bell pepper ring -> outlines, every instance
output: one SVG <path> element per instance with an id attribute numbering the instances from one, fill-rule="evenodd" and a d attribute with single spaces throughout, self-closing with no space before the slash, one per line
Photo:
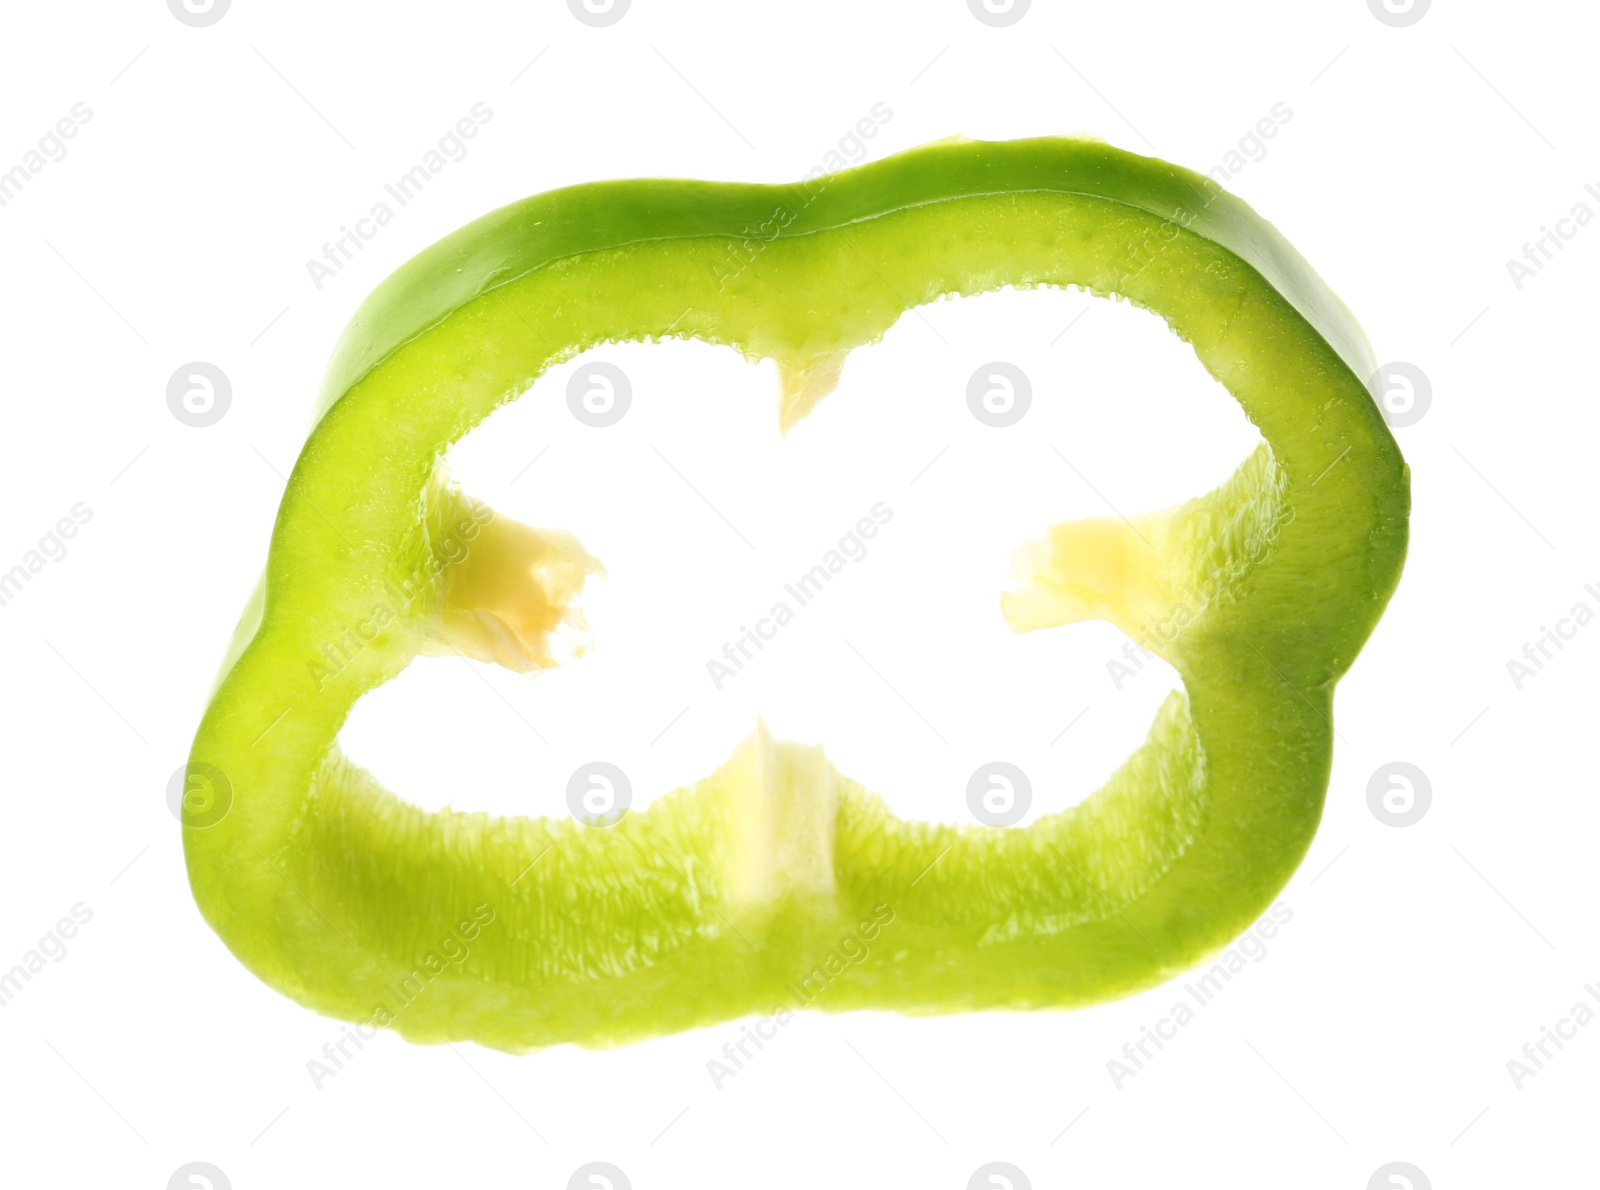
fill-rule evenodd
<path id="1" fill-rule="evenodd" d="M 363 303 L 336 348 L 313 425 L 279 507 L 264 577 L 245 613 L 192 746 L 187 779 L 209 793 L 183 809 L 187 871 L 203 917 L 252 973 L 298 1002 L 333 1017 L 391 1027 L 414 1042 L 472 1041 L 515 1052 L 562 1042 L 609 1046 L 788 1006 L 930 1013 L 1085 1006 L 1155 986 L 1221 950 L 1265 910 L 1304 857 L 1320 818 L 1333 756 L 1332 694 L 1396 587 L 1408 538 L 1409 472 L 1367 386 L 1375 361 L 1355 319 L 1273 226 L 1200 174 L 1082 137 L 986 143 L 955 138 L 794 186 L 637 179 L 581 185 L 532 197 L 480 218 L 404 264 Z M 1080 805 L 1011 829 L 904 821 L 811 748 L 755 732 L 716 773 L 599 829 L 576 820 L 424 811 L 402 802 L 340 753 L 336 735 L 357 700 L 422 654 L 455 653 L 523 672 L 555 664 L 584 583 L 600 566 L 570 534 L 517 524 L 464 495 L 443 470 L 446 449 L 553 365 L 604 342 L 694 338 L 778 363 L 784 430 L 834 387 L 846 357 L 922 303 L 1008 287 L 1075 287 L 1156 312 L 1239 402 L 1264 440 L 1220 488 L 1164 512 L 1062 523 L 1019 551 L 1001 611 L 1017 632 L 1103 618 L 1168 661 L 1182 678 L 1130 760 Z M 878 939 L 867 962 L 839 953 L 841 938 Z M 1190 614 L 1181 632 L 1152 632 L 1180 607 Z M 440 556 L 450 538 L 471 540 L 459 562 Z"/>

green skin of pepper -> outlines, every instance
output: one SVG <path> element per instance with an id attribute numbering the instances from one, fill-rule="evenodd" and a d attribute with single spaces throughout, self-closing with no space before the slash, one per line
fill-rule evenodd
<path id="1" fill-rule="evenodd" d="M 1083 1006 L 1151 987 L 1220 951 L 1268 907 L 1310 846 L 1332 763 L 1332 690 L 1369 635 L 1399 578 L 1408 533 L 1409 473 L 1365 383 L 1374 363 L 1355 319 L 1270 224 L 1199 174 L 1086 139 L 941 142 L 840 174 L 789 186 L 650 180 L 597 183 L 535 196 L 471 223 L 402 266 L 359 309 L 332 359 L 318 415 L 277 515 L 263 587 L 245 614 L 190 756 L 226 775 L 225 816 L 183 830 L 190 881 L 203 916 L 250 971 L 297 1001 L 338 1018 L 389 1026 L 418 1042 L 469 1039 L 515 1052 L 562 1041 L 605 1046 L 788 1006 L 916 1012 Z M 1271 545 L 1187 626 L 1171 658 L 1185 686 L 1113 789 L 1094 794 L 1115 812 L 1059 815 L 1014 830 L 901 823 L 867 792 L 841 778 L 832 896 L 787 898 L 753 919 L 724 913 L 725 829 L 709 784 L 674 793 L 608 829 L 406 807 L 338 754 L 336 734 L 360 695 L 398 674 L 423 645 L 427 616 L 400 613 L 326 682 L 309 681 L 327 643 L 367 619 L 411 566 L 425 490 L 445 449 L 554 364 L 602 342 L 689 336 L 794 366 L 872 342 L 914 305 L 1009 286 L 1068 286 L 1120 296 L 1163 317 L 1262 432 L 1270 468 L 1226 497 L 1271 506 Z M 1157 862 L 1112 861 L 1164 829 Z"/>

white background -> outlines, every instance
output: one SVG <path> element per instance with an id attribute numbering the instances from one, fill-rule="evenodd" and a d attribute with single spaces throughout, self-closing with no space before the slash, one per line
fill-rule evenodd
<path id="1" fill-rule="evenodd" d="M 0 171 L 82 102 L 93 117 L 0 213 L 7 384 L 0 571 L 18 562 L 78 502 L 93 518 L 0 614 L 9 791 L 0 859 L 0 968 L 21 960 L 80 901 L 94 917 L 0 1014 L 7 1183 L 161 1188 L 185 1162 L 212 1162 L 234 1187 L 562 1186 L 585 1161 L 609 1160 L 636 1186 L 963 1186 L 983 1162 L 1010 1161 L 1036 1186 L 1362 1187 L 1385 1162 L 1410 1161 L 1438 1188 L 1576 1184 L 1591 1173 L 1600 1025 L 1586 1027 L 1518 1090 L 1505 1065 L 1600 981 L 1593 924 L 1595 625 L 1517 690 L 1506 663 L 1600 584 L 1594 534 L 1596 224 L 1518 289 L 1505 264 L 1600 185 L 1592 114 L 1595 17 L 1577 4 L 1440 3 L 1408 29 L 1381 24 L 1364 3 L 1052 4 L 991 29 L 959 2 L 775 5 L 639 1 L 611 28 L 585 26 L 560 3 L 249 3 L 198 29 L 147 1 L 7 6 L 0 44 Z M 957 133 L 986 138 L 1093 131 L 1120 146 L 1211 170 L 1280 102 L 1293 116 L 1228 183 L 1282 229 L 1359 315 L 1382 361 L 1411 361 L 1432 381 L 1431 408 L 1396 434 L 1413 470 L 1413 548 L 1396 598 L 1337 697 L 1339 741 L 1321 834 L 1280 901 L 1294 913 L 1267 953 L 1119 1090 L 1105 1064 L 1178 1000 L 1177 986 L 1074 1014 L 800 1017 L 721 1090 L 706 1072 L 737 1023 L 598 1054 L 566 1047 L 525 1057 L 380 1039 L 318 1090 L 305 1065 L 339 1029 L 260 984 L 236 963 L 194 910 L 164 787 L 184 756 L 232 625 L 263 563 L 271 521 L 334 339 L 362 296 L 412 253 L 492 207 L 553 186 L 639 174 L 787 182 L 820 163 L 877 103 L 893 114 L 859 150 L 865 160 Z M 629 416 L 606 431 L 573 420 L 561 368 L 460 445 L 456 470 L 470 491 L 519 520 L 574 530 L 611 570 L 586 597 L 596 653 L 569 669 L 528 679 L 451 659 L 422 662 L 357 708 L 347 749 L 417 803 L 556 815 L 572 768 L 603 757 L 630 773 L 637 805 L 711 771 L 763 713 L 775 734 L 814 743 L 908 817 L 960 820 L 971 769 L 1004 757 L 1034 776 L 1036 815 L 1081 799 L 1133 748 L 1174 675 L 1154 663 L 1118 690 L 1105 669 L 1123 638 L 1101 623 L 1013 638 L 996 610 L 1010 549 L 1056 520 L 1165 506 L 1219 482 L 1256 439 L 1234 404 L 1150 315 L 1069 293 L 1005 293 L 926 308 L 850 359 L 840 389 L 784 441 L 777 436 L 773 369 L 697 344 L 605 348 L 634 390 Z M 716 691 L 703 664 L 879 500 L 895 519 L 745 674 Z M 319 291 L 305 266 L 480 101 L 494 113 L 469 148 Z M 1033 378 L 1034 405 L 1015 429 L 981 427 L 964 405 L 967 377 L 989 360 L 1013 361 Z M 194 359 L 217 364 L 233 383 L 229 413 L 209 429 L 182 425 L 166 408 L 167 378 Z M 1426 772 L 1434 800 L 1419 824 L 1397 830 L 1368 810 L 1368 778 L 1396 759 Z"/>

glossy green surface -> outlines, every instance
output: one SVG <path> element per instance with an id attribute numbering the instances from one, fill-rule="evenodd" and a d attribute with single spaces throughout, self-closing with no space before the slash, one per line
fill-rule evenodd
<path id="1" fill-rule="evenodd" d="M 1354 319 L 1270 225 L 1197 174 L 1092 141 L 1056 138 L 1004 143 L 947 141 L 801 186 L 753 186 L 663 180 L 599 183 L 532 197 L 463 228 L 396 271 L 360 308 L 334 356 L 314 429 L 294 470 L 274 528 L 264 588 L 247 612 L 190 757 L 225 772 L 233 802 L 219 823 L 183 828 L 191 882 L 204 917 L 252 972 L 302 1003 L 340 1018 L 391 1025 L 417 1041 L 469 1039 L 513 1050 L 567 1041 L 605 1045 L 796 1004 L 918 1012 L 1079 1006 L 1152 986 L 1219 950 L 1261 914 L 1304 856 L 1319 819 L 1332 754 L 1332 688 L 1365 641 L 1397 581 L 1407 540 L 1408 472 L 1364 382 L 1373 365 Z M 750 895 L 737 892 L 751 806 L 766 796 L 737 764 L 610 827 L 415 810 L 340 756 L 335 736 L 357 698 L 439 643 L 449 579 L 425 577 L 416 600 L 395 600 L 468 504 L 441 480 L 437 465 L 447 447 L 554 364 L 600 342 L 690 336 L 777 361 L 790 375 L 875 339 L 915 304 L 1008 286 L 1071 285 L 1123 297 L 1162 316 L 1258 426 L 1266 443 L 1216 492 L 1149 523 L 1160 545 L 1141 591 L 1194 613 L 1167 656 L 1184 681 L 1129 764 L 1079 807 L 1014 830 L 900 822 L 867 790 L 815 768 L 794 745 L 772 752 L 802 818 L 807 797 L 829 797 L 822 887 L 781 865 Z"/>

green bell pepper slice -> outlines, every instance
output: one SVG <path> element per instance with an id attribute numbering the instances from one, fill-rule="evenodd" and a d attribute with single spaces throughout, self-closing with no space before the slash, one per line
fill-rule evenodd
<path id="1" fill-rule="evenodd" d="M 605 1046 L 785 1007 L 916 1012 L 1079 1007 L 1148 988 L 1215 954 L 1265 910 L 1304 856 L 1318 824 L 1331 766 L 1333 689 L 1372 630 L 1398 579 L 1407 540 L 1409 472 L 1367 386 L 1374 359 L 1354 318 L 1271 225 L 1201 175 L 1083 137 L 999 143 L 952 139 L 800 185 L 747 185 L 678 180 L 611 181 L 545 193 L 486 215 L 405 263 L 362 304 L 335 351 L 317 415 L 279 508 L 262 585 L 248 607 L 192 746 L 183 834 L 191 886 L 203 916 L 250 971 L 303 1005 L 430 1043 L 466 1039 L 516 1052 L 563 1041 Z M 544 666 L 595 562 L 570 535 L 516 524 L 461 493 L 442 468 L 446 448 L 553 365 L 602 342 L 692 337 L 779 363 L 785 428 L 831 388 L 850 349 L 873 342 L 914 305 L 1006 287 L 1075 286 L 1158 313 L 1240 403 L 1265 440 L 1219 489 L 1163 513 L 1063 524 L 1022 550 L 1002 610 L 1017 631 L 1101 617 L 1149 645 L 1149 626 L 1189 612 L 1177 637 L 1154 647 L 1182 676 L 1142 745 L 1104 787 L 1076 807 L 1012 829 L 904 822 L 812 748 L 753 735 L 717 773 L 610 825 L 415 809 L 340 754 L 336 735 L 357 700 L 423 653 L 453 652 L 523 670 Z"/>

